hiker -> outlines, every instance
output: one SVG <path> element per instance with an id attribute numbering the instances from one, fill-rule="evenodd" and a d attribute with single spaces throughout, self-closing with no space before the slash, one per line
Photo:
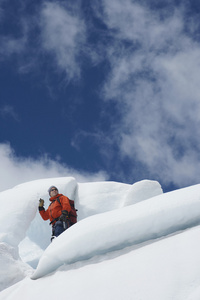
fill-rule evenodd
<path id="1" fill-rule="evenodd" d="M 57 187 L 53 186 L 51 186 L 48 190 L 48 192 L 50 196 L 50 202 L 51 202 L 47 210 L 45 210 L 44 205 L 44 200 L 42 199 L 39 200 L 39 212 L 41 216 L 44 220 L 46 220 L 50 219 L 50 223 L 52 226 L 52 236 L 51 241 L 56 237 L 58 236 L 68 228 L 71 226 L 69 215 L 71 208 L 70 203 L 68 197 L 64 196 L 63 194 L 59 194 Z"/>

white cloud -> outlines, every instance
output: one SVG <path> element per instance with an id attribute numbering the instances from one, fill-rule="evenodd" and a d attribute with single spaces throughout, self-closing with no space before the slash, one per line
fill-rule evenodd
<path id="1" fill-rule="evenodd" d="M 64 164 L 62 164 L 58 161 L 51 159 L 46 155 L 37 159 L 31 157 L 27 158 L 21 157 L 17 157 L 14 151 L 9 144 L 0 143 L 0 159 L 1 163 L 0 174 L 1 181 L 0 182 L 0 191 L 2 191 L 11 188 L 16 185 L 25 182 L 38 179 L 44 178 L 63 177 L 63 176 L 70 177 L 75 177 L 78 182 L 99 181 L 108 179 L 106 172 L 101 171 L 94 173 L 85 172 L 73 169 Z"/>
<path id="2" fill-rule="evenodd" d="M 26 12 L 26 6 L 23 2 L 19 2 L 19 6 L 20 8 L 13 20 L 16 24 L 16 30 L 8 33 L 0 35 L 0 52 L 1 56 L 0 60 L 4 60 L 9 58 L 13 55 L 16 55 L 18 67 L 20 73 L 27 73 L 42 66 L 44 57 L 48 57 L 49 64 L 56 72 L 59 71 L 63 72 L 66 81 L 79 78 L 81 74 L 80 56 L 86 37 L 86 33 L 85 24 L 81 14 L 78 2 L 71 6 L 67 3 L 42 1 L 42 3 L 37 6 L 37 15 Z M 1 23 L 5 22 L 3 17 L 9 12 L 5 10 L 0 11 L 2 16 Z"/>
<path id="3" fill-rule="evenodd" d="M 42 45 L 44 50 L 48 52 L 53 54 L 57 67 L 62 70 L 66 72 L 69 80 L 79 77 L 81 72 L 80 63 L 78 56 L 81 52 L 81 48 L 85 41 L 85 24 L 77 10 L 74 12 L 65 6 L 61 4 L 49 2 L 46 2 L 42 10 L 41 15 Z"/>
<path id="4" fill-rule="evenodd" d="M 160 15 L 158 10 L 151 10 L 145 6 L 129 0 L 121 1 L 103 1 L 103 10 L 101 17 L 110 31 L 113 41 L 113 45 L 109 45 L 107 53 L 111 68 L 104 89 L 105 100 L 111 100 L 117 103 L 122 119 L 117 121 L 114 141 L 120 149 L 121 158 L 128 157 L 131 162 L 139 161 L 146 166 L 151 175 L 155 175 L 167 183 L 172 182 L 179 185 L 188 185 L 200 181 L 199 161 L 200 157 L 200 138 L 199 134 L 200 122 L 200 87 L 199 83 L 200 73 L 200 45 L 184 31 L 185 22 L 183 9 L 166 11 L 165 15 Z"/>

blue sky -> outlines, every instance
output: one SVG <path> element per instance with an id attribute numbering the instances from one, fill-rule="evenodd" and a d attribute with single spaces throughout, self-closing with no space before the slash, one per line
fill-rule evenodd
<path id="1" fill-rule="evenodd" d="M 66 176 L 74 176 L 80 181 L 103 180 L 111 180 L 129 183 L 144 179 L 158 180 L 165 191 L 186 186 L 200 182 L 200 170 L 199 165 L 200 151 L 200 41 L 199 37 L 200 27 L 200 4 L 196 1 L 163 1 L 159 4 L 155 1 L 108 0 L 60 1 L 8 1 L 0 0 L 0 157 L 2 162 L 1 173 L 2 180 L 1 189 L 29 180 L 47 177 Z"/>

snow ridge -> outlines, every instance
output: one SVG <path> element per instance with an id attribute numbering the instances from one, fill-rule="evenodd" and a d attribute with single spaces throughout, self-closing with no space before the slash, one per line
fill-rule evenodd
<path id="1" fill-rule="evenodd" d="M 86 219 L 78 223 L 65 232 L 52 243 L 46 250 L 41 259 L 35 272 L 31 278 L 36 279 L 46 275 L 54 271 L 63 264 L 71 264 L 81 260 L 85 260 L 97 255 L 104 254 L 110 251 L 122 249 L 128 246 L 138 244 L 170 234 L 199 224 L 200 220 L 200 185 L 195 188 L 185 188 L 181 198 L 176 197 L 177 192 L 173 192 L 155 197 L 137 204 L 126 207 L 102 214 L 96 215 Z"/>
<path id="2" fill-rule="evenodd" d="M 114 299 L 119 300 L 126 298 L 132 300 L 133 296 L 135 300 L 153 300 L 157 299 L 168 300 L 200 300 L 200 245 L 199 241 L 200 229 L 200 185 L 194 186 L 164 194 L 158 182 L 146 180 L 130 185 L 112 182 L 84 183 L 77 183 L 74 178 L 53 178 L 55 179 L 40 180 L 20 185 L 10 190 L 0 193 L 1 210 L 0 215 L 0 223 L 4 226 L 0 226 L 0 290 L 0 300 L 28 299 L 35 300 L 41 297 L 45 300 L 56 297 L 65 300 L 67 287 L 68 297 L 77 300 L 83 299 L 106 300 Z M 78 223 L 66 231 L 50 244 L 51 230 L 49 224 L 41 219 L 37 209 L 39 197 L 43 197 L 47 208 L 49 202 L 47 190 L 50 185 L 56 185 L 60 192 L 75 200 L 75 204 L 78 209 Z"/>

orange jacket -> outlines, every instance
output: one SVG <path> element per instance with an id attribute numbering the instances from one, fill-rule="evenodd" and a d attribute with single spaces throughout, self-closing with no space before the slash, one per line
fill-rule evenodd
<path id="1" fill-rule="evenodd" d="M 65 196 L 61 194 L 57 194 L 56 196 L 49 199 L 51 202 L 47 210 L 43 209 L 45 208 L 40 208 L 39 212 L 41 216 L 44 220 L 46 220 L 50 219 L 50 221 L 52 221 L 56 218 L 60 217 L 61 215 L 63 210 L 65 210 L 68 212 L 70 212 L 71 208 L 68 197 Z M 59 196 L 60 203 L 56 200 Z"/>

